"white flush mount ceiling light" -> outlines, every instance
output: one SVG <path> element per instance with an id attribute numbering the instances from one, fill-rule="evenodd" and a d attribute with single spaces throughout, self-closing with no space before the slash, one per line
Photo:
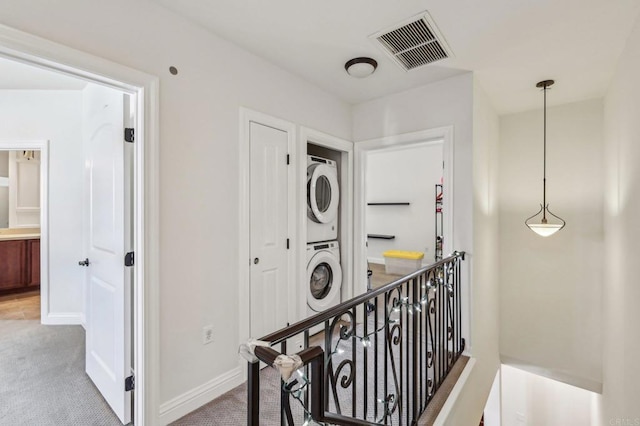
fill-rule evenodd
<path id="1" fill-rule="evenodd" d="M 367 57 L 359 57 L 350 60 L 345 63 L 345 69 L 348 74 L 353 77 L 358 78 L 364 78 L 372 74 L 376 70 L 377 66 L 377 61 L 371 58 Z"/>
<path id="2" fill-rule="evenodd" d="M 539 235 L 545 237 L 552 235 L 564 227 L 566 223 L 565 221 L 551 212 L 548 208 L 546 201 L 546 92 L 549 86 L 554 85 L 554 80 L 545 80 L 536 84 L 536 87 L 542 88 L 544 94 L 543 125 L 544 129 L 543 134 L 543 202 L 540 206 L 540 210 L 535 214 L 525 220 L 525 224 L 533 231 Z"/>

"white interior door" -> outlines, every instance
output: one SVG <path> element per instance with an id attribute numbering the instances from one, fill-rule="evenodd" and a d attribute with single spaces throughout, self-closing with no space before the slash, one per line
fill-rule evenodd
<path id="1" fill-rule="evenodd" d="M 128 238 L 125 234 L 126 213 L 124 170 L 124 97 L 121 92 L 95 85 L 88 85 L 84 92 L 85 126 L 85 163 L 87 179 L 87 253 L 88 259 L 86 297 L 86 371 L 120 420 L 125 424 L 131 422 L 131 391 L 125 391 L 125 378 L 131 374 L 130 313 L 130 295 L 127 283 L 124 261 Z"/>
<path id="2" fill-rule="evenodd" d="M 288 168 L 287 164 L 288 132 L 257 123 L 251 121 L 250 128 L 250 243 L 251 262 L 250 283 L 250 335 L 258 338 L 286 326 L 288 313 L 288 287 L 289 265 L 287 249 L 288 229 Z"/>

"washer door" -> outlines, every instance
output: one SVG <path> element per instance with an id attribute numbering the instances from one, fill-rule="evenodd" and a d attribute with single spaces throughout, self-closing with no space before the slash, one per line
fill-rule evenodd
<path id="1" fill-rule="evenodd" d="M 331 252 L 325 251 L 320 251 L 313 256 L 308 265 L 307 270 L 307 302 L 310 308 L 317 312 L 321 312 L 337 304 L 340 300 L 340 293 L 342 281 L 342 271 L 338 260 Z"/>
<path id="2" fill-rule="evenodd" d="M 334 220 L 337 216 L 339 197 L 339 187 L 336 173 L 336 169 L 325 164 L 313 164 L 307 168 L 307 209 L 308 217 L 312 220 L 319 223 L 328 223 Z"/>

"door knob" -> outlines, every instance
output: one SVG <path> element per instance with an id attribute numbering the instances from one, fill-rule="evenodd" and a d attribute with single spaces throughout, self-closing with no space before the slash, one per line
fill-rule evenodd
<path id="1" fill-rule="evenodd" d="M 258 264 L 259 262 L 259 258 L 255 257 L 253 262 L 255 263 L 253 264 Z"/>
<path id="2" fill-rule="evenodd" d="M 86 266 L 88 267 L 90 263 L 88 258 L 85 258 L 87 259 L 78 262 L 79 266 Z"/>

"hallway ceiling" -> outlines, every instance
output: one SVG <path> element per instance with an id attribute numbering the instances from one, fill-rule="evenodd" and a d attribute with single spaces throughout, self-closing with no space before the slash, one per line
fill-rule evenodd
<path id="1" fill-rule="evenodd" d="M 541 97 L 534 83 L 551 77 L 557 83 L 549 97 L 549 106 L 603 96 L 618 58 L 640 10 L 640 0 L 412 0 L 392 1 L 370 0 L 269 0 L 152 0 L 193 21 L 226 39 L 305 79 L 344 100 L 354 104 L 423 85 L 469 71 L 474 72 L 500 115 L 541 107 Z M 403 71 L 376 46 L 369 36 L 424 11 L 429 12 L 455 56 L 408 72 Z M 378 70 L 369 78 L 357 79 L 348 76 L 343 67 L 346 61 L 357 56 L 371 56 L 379 62 Z"/>

